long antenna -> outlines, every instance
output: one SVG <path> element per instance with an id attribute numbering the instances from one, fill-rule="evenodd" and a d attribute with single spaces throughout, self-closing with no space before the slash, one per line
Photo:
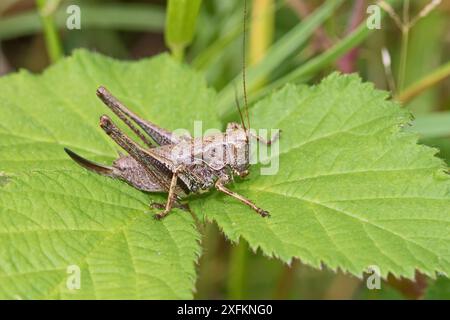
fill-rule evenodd
<path id="1" fill-rule="evenodd" d="M 246 80 L 246 33 L 247 7 L 247 0 L 244 0 L 244 11 L 243 32 L 243 73 L 242 71 L 243 77 L 243 89 L 245 108 L 248 125 L 248 129 L 250 129 L 250 123 L 248 107 L 247 95 Z"/>
<path id="2" fill-rule="evenodd" d="M 235 101 L 239 114 L 241 121 L 241 123 L 244 129 L 246 130 L 246 126 L 244 120 L 240 105 L 238 96 L 236 84 L 234 82 L 235 97 Z"/>

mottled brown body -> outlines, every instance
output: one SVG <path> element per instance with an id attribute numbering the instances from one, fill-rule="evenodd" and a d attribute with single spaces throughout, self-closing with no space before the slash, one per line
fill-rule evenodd
<path id="1" fill-rule="evenodd" d="M 135 142 L 116 126 L 107 115 L 103 115 L 100 119 L 100 127 L 130 155 L 122 155 L 109 166 L 98 164 L 83 158 L 72 151 L 65 149 L 69 156 L 80 165 L 87 169 L 106 176 L 123 180 L 139 190 L 150 192 L 168 192 L 168 198 L 163 211 L 155 216 L 161 218 L 168 214 L 173 207 L 179 205 L 179 201 L 191 193 L 201 193 L 214 188 L 226 194 L 235 198 L 253 209 L 263 217 L 268 216 L 268 212 L 258 207 L 254 203 L 240 195 L 233 192 L 226 187 L 236 175 L 243 177 L 248 174 L 249 162 L 249 141 L 250 131 L 242 125 L 235 123 L 229 123 L 225 132 L 198 138 L 192 138 L 188 136 L 176 136 L 171 132 L 139 117 L 121 103 L 104 88 L 100 87 L 97 91 L 98 96 L 119 118 L 127 124 L 146 146 L 145 148 Z M 262 138 L 255 136 L 259 141 L 270 145 L 272 141 L 265 142 Z M 135 124 L 144 131 L 146 135 L 135 126 Z"/>

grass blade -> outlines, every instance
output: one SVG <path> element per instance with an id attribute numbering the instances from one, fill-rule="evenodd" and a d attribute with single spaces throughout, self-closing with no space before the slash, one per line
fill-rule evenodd
<path id="1" fill-rule="evenodd" d="M 441 112 L 431 113 L 426 115 L 418 116 L 414 121 L 411 127 L 404 128 L 406 131 L 410 131 L 419 133 L 422 138 L 433 138 L 450 136 L 450 111 Z"/>
<path id="2" fill-rule="evenodd" d="M 269 75 L 274 70 L 290 56 L 296 52 L 309 38 L 313 34 L 314 30 L 326 20 L 342 2 L 342 0 L 328 1 L 324 4 L 305 20 L 300 23 L 273 45 L 263 60 L 255 66 L 248 69 L 247 77 L 247 81 L 250 92 L 263 79 Z M 234 95 L 234 87 L 233 82 L 241 80 L 242 74 L 240 74 L 223 89 L 220 93 L 220 97 L 219 110 L 221 118 L 227 119 L 234 111 L 233 107 Z"/>
<path id="3" fill-rule="evenodd" d="M 146 31 L 151 32 L 164 30 L 165 10 L 159 6 L 138 4 L 105 4 L 99 5 L 89 5 L 83 6 L 82 17 L 82 29 L 93 29 L 97 28 L 124 31 L 134 31 L 139 32 Z M 2 17 L 0 21 L 0 40 L 6 40 L 24 36 L 32 35 L 41 31 L 42 27 L 38 13 L 35 11 L 31 11 L 8 17 Z M 60 29 L 65 27 L 67 15 L 64 9 L 58 9 L 55 14 L 55 20 L 56 26 Z"/>
<path id="4" fill-rule="evenodd" d="M 251 101 L 256 100 L 259 98 L 289 82 L 304 82 L 308 80 L 319 70 L 331 64 L 347 52 L 365 40 L 372 30 L 368 29 L 364 22 L 353 32 L 346 38 L 338 43 L 327 51 L 310 60 L 306 63 L 285 76 L 273 82 L 252 97 Z"/>

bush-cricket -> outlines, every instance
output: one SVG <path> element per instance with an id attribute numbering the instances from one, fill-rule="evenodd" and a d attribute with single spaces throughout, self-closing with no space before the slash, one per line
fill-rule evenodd
<path id="1" fill-rule="evenodd" d="M 249 163 L 249 142 L 251 135 L 260 142 L 270 145 L 279 135 L 267 141 L 251 132 L 246 94 L 245 73 L 245 61 L 243 65 L 243 88 L 247 125 L 237 99 L 236 101 L 241 121 L 240 125 L 234 122 L 229 123 L 224 133 L 195 138 L 188 136 L 177 136 L 149 121 L 142 119 L 126 107 L 105 88 L 101 87 L 97 89 L 97 95 L 142 141 L 146 145 L 146 149 L 135 142 L 114 124 L 108 116 L 104 115 L 100 117 L 100 127 L 121 147 L 129 154 L 122 155 L 109 166 L 102 165 L 83 158 L 69 149 L 64 149 L 72 159 L 84 168 L 103 175 L 124 180 L 137 189 L 149 192 L 165 192 L 169 194 L 165 204 L 153 204 L 154 207 L 163 208 L 161 212 L 154 217 L 161 218 L 167 215 L 174 206 L 183 206 L 179 201 L 190 194 L 200 193 L 214 188 L 240 201 L 251 208 L 263 217 L 268 216 L 268 212 L 262 209 L 245 197 L 232 191 L 225 186 L 233 180 L 233 176 L 245 177 L 248 173 Z M 244 26 L 243 47 L 245 60 L 245 33 L 246 7 L 244 3 Z M 146 133 L 140 131 L 135 124 Z"/>

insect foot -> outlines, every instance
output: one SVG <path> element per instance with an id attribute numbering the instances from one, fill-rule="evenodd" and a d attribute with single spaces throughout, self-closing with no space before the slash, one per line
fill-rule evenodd
<path id="1" fill-rule="evenodd" d="M 150 208 L 155 209 L 164 210 L 166 206 L 166 204 L 164 203 L 157 202 L 153 202 L 149 204 Z M 173 204 L 173 208 L 176 208 L 181 209 L 185 211 L 189 211 L 189 207 L 188 204 L 180 203 L 176 202 Z"/>
<path id="2" fill-rule="evenodd" d="M 167 214 L 167 213 L 163 211 L 163 212 L 157 214 L 153 214 L 155 215 L 153 216 L 155 220 L 160 220 L 166 216 Z"/>
<path id="3" fill-rule="evenodd" d="M 269 212 L 268 212 L 260 208 L 253 203 L 253 202 L 241 195 L 232 191 L 224 186 L 222 181 L 219 179 L 216 183 L 215 185 L 217 190 L 218 190 L 234 198 L 243 203 L 252 209 L 262 217 L 270 217 Z"/>
<path id="4" fill-rule="evenodd" d="M 270 217 L 270 216 L 269 212 L 264 210 L 260 208 L 258 208 L 257 213 L 261 215 L 261 217 Z"/>

